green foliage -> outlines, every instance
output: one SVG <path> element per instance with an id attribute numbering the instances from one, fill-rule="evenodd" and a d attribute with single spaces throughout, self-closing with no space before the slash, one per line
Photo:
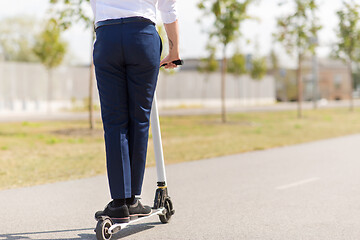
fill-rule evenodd
<path id="1" fill-rule="evenodd" d="M 286 50 L 290 55 L 294 52 L 297 51 L 300 56 L 309 52 L 314 52 L 317 45 L 316 41 L 311 40 L 317 38 L 317 33 L 323 27 L 318 23 L 319 20 L 315 14 L 318 6 L 315 0 L 294 0 L 295 4 L 294 12 L 282 17 L 277 19 L 278 31 L 274 36 L 276 40 L 283 44 Z"/>
<path id="2" fill-rule="evenodd" d="M 36 43 L 34 47 L 34 52 L 47 69 L 51 69 L 56 67 L 61 64 L 62 61 L 66 52 L 67 47 L 67 43 L 61 39 L 61 32 L 58 24 L 56 20 L 52 19 L 48 21 L 43 32 L 39 35 Z"/>
<path id="3" fill-rule="evenodd" d="M 226 46 L 237 38 L 241 34 L 240 29 L 240 24 L 245 20 L 250 18 L 247 13 L 248 6 L 255 0 L 245 0 L 241 2 L 237 0 L 201 0 L 198 4 L 198 8 L 204 12 L 206 16 L 207 15 L 215 17 L 213 28 L 210 32 L 210 38 L 215 38 L 224 46 Z"/>
<path id="4" fill-rule="evenodd" d="M 241 0 L 241 3 L 237 0 L 200 0 L 198 3 L 198 8 L 204 12 L 205 16 L 207 15 L 214 19 L 214 23 L 212 28 L 209 32 L 209 41 L 222 44 L 222 56 L 221 91 L 221 98 L 222 122 L 225 123 L 226 121 L 226 102 L 225 104 L 226 94 L 225 88 L 226 82 L 227 63 L 226 54 L 227 45 L 233 42 L 241 35 L 240 28 L 241 23 L 245 20 L 250 18 L 247 14 L 247 10 L 249 5 L 256 0 Z"/>
<path id="5" fill-rule="evenodd" d="M 32 50 L 35 37 L 36 29 L 35 30 L 36 23 L 33 18 L 24 16 L 19 17 L 14 17 L 3 19 L 0 24 L 0 55 L 7 61 L 30 62 L 34 62 L 38 61 L 37 57 Z"/>
<path id="6" fill-rule="evenodd" d="M 296 80 L 295 82 L 296 75 L 294 71 L 290 70 L 280 69 L 279 64 L 278 56 L 275 52 L 273 48 L 270 53 L 270 62 L 269 71 L 270 69 L 272 75 L 274 76 L 276 84 L 276 95 L 278 100 L 283 101 L 294 100 L 297 98 L 296 95 Z"/>
<path id="7" fill-rule="evenodd" d="M 228 69 L 227 69 L 229 73 L 233 73 L 235 75 L 241 75 L 247 73 L 246 64 L 246 58 L 244 54 L 237 50 L 233 55 L 228 61 Z"/>
<path id="8" fill-rule="evenodd" d="M 278 57 L 275 52 L 273 48 L 270 53 L 270 59 L 271 65 L 270 69 L 275 72 L 277 72 L 279 69 L 279 61 Z"/>
<path id="9" fill-rule="evenodd" d="M 276 76 L 276 97 L 282 101 L 295 101 L 297 100 L 297 96 L 296 75 L 296 70 L 292 70 L 288 69 L 287 70 L 283 69 L 277 72 L 275 76 Z M 280 72 L 281 71 L 284 73 L 280 74 Z"/>
<path id="10" fill-rule="evenodd" d="M 303 92 L 302 87 L 302 62 L 305 54 L 310 53 L 314 54 L 317 46 L 317 33 L 323 27 L 319 24 L 319 20 L 316 14 L 318 7 L 316 0 L 293 0 L 295 4 L 295 8 L 293 12 L 277 19 L 278 32 L 274 34 L 275 39 L 283 45 L 290 56 L 295 52 L 297 53 L 298 62 L 297 77 L 297 89 L 298 111 L 298 117 L 302 118 L 302 109 L 301 104 Z"/>
<path id="11" fill-rule="evenodd" d="M 250 73 L 252 78 L 256 80 L 260 80 L 263 79 L 266 74 L 267 70 L 267 66 L 266 57 L 254 57 L 252 61 L 252 68 Z"/>
<path id="12" fill-rule="evenodd" d="M 49 0 L 52 5 L 53 5 L 52 10 L 56 16 L 55 18 L 59 20 L 59 26 L 63 29 L 68 29 L 73 23 L 77 22 L 81 22 L 85 23 L 86 27 L 88 27 L 92 26 L 93 21 L 91 17 L 87 15 L 87 11 L 86 11 L 90 4 L 90 0 Z"/>
<path id="13" fill-rule="evenodd" d="M 217 71 L 219 68 L 219 64 L 217 59 L 216 58 L 216 49 L 214 45 L 208 44 L 206 48 L 207 49 L 209 53 L 209 57 L 201 59 L 201 64 L 198 68 L 198 71 L 201 72 L 209 73 Z"/>
<path id="14" fill-rule="evenodd" d="M 335 52 L 336 57 L 346 62 L 356 62 L 360 60 L 359 54 L 360 52 L 360 15 L 359 13 L 360 5 L 354 1 L 347 2 L 343 1 L 344 9 L 338 11 L 337 15 L 339 19 L 339 27 L 337 33 L 338 39 L 339 39 L 336 45 Z"/>

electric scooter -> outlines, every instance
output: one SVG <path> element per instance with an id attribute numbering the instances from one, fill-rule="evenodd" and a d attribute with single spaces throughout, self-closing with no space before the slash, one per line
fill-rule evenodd
<path id="1" fill-rule="evenodd" d="M 156 92 L 155 91 L 150 117 L 153 139 L 154 148 L 156 164 L 157 176 L 157 189 L 155 195 L 154 204 L 152 209 L 152 213 L 148 216 L 144 217 L 140 217 L 127 223 L 114 223 L 109 216 L 101 216 L 100 218 L 96 219 L 98 222 L 95 230 L 97 239 L 100 240 L 107 240 L 111 239 L 112 235 L 116 233 L 130 225 L 148 218 L 157 215 L 162 223 L 168 223 L 175 212 L 172 201 L 168 194 L 168 191 L 166 181 L 166 176 L 164 159 L 162 146 L 160 126 L 159 117 L 157 106 Z M 177 65 L 183 65 L 183 60 L 177 60 L 172 62 Z"/>

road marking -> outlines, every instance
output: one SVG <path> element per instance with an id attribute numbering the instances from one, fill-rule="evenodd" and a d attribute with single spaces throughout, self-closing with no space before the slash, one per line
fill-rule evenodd
<path id="1" fill-rule="evenodd" d="M 282 190 L 294 187 L 312 182 L 320 180 L 320 178 L 316 177 L 315 178 L 311 178 L 303 180 L 289 184 L 281 186 L 276 187 L 277 190 Z"/>

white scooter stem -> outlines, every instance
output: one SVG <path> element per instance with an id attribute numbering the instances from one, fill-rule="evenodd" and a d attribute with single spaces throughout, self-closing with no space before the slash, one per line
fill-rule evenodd
<path id="1" fill-rule="evenodd" d="M 155 92 L 152 104 L 152 108 L 150 116 L 153 141 L 157 173 L 157 182 L 164 183 L 166 187 L 166 176 L 164 159 L 163 152 L 160 127 L 159 116 L 157 106 L 156 90 Z"/>

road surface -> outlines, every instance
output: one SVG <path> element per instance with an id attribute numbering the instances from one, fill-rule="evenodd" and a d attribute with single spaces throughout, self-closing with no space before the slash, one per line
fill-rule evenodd
<path id="1" fill-rule="evenodd" d="M 143 223 L 129 227 L 115 235 L 112 239 L 154 239 L 175 240 L 198 239 L 215 240 L 228 239 L 263 240 L 360 240 L 360 135 L 353 135 L 333 139 L 268 150 L 171 165 L 167 166 L 169 192 L 174 202 L 176 212 L 169 224 L 161 224 L 156 216 Z M 91 178 L 18 189 L 0 191 L 0 214 L 1 218 L 0 239 L 96 239 L 93 230 L 96 224 L 93 218 L 94 212 L 104 207 L 109 200 L 107 181 L 105 175 Z M 147 168 L 142 202 L 152 203 L 156 186 L 156 172 L 154 168 Z"/>

